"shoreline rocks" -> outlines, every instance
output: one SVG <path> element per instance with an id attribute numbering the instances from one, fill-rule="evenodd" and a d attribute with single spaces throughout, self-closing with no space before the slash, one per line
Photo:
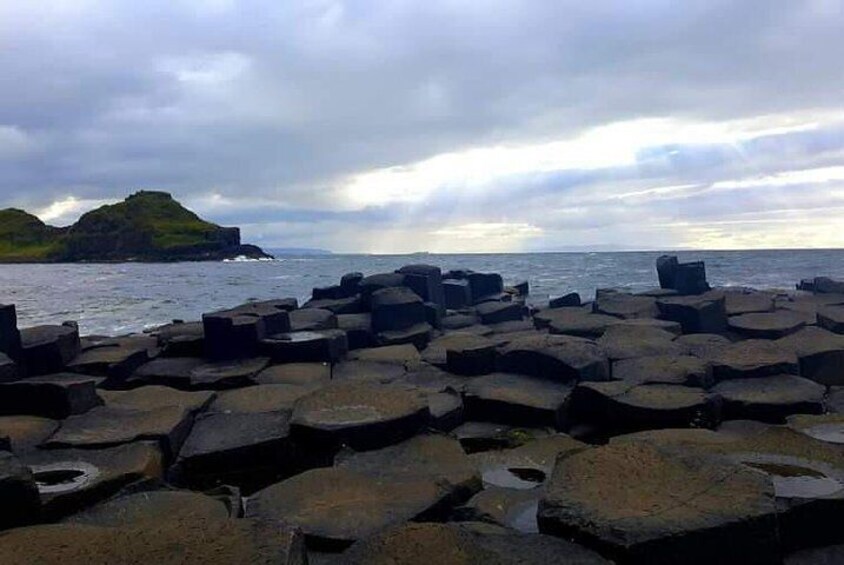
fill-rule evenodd
<path id="1" fill-rule="evenodd" d="M 812 280 L 813 292 L 710 288 L 704 265 L 667 258 L 658 261 L 660 289 L 639 293 L 599 288 L 592 303 L 573 293 L 551 300 L 547 307 L 532 307 L 529 282 L 505 286 L 501 275 L 412 264 L 391 273 L 348 273 L 336 284 L 318 288 L 302 307 L 292 298 L 248 303 L 206 314 L 202 320 L 174 322 L 141 336 L 81 336 L 75 323 L 18 328 L 14 306 L 0 306 L 0 495 L 16 504 L 0 508 L 0 557 L 26 555 L 35 563 L 62 554 L 68 564 L 108 562 L 116 554 L 104 540 L 111 534 L 123 550 L 174 560 L 176 543 L 208 562 L 303 562 L 307 551 L 319 562 L 462 563 L 779 563 L 790 553 L 844 543 L 844 429 L 844 295 L 834 281 Z"/>

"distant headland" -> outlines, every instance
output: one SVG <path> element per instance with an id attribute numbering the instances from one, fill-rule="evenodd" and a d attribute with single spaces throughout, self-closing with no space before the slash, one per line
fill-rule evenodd
<path id="1" fill-rule="evenodd" d="M 85 214 L 72 226 L 60 228 L 47 225 L 35 216 L 19 209 L 0 210 L 0 263 L 114 262 L 123 261 L 156 262 L 189 261 L 216 261 L 240 257 L 255 259 L 272 257 L 256 246 L 241 244 L 239 227 L 222 227 L 202 219 L 175 200 L 169 193 L 156 191 L 139 191 L 117 204 L 103 206 Z"/>

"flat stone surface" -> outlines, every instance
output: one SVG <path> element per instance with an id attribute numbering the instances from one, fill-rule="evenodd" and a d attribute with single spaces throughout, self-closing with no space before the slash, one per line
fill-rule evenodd
<path id="1" fill-rule="evenodd" d="M 609 362 L 603 351 L 593 342 L 585 339 L 570 336 L 537 334 L 537 335 L 518 337 L 499 349 L 498 368 L 502 371 L 529 375 L 559 382 L 580 381 L 601 381 L 609 379 Z"/>
<path id="2" fill-rule="evenodd" d="M 661 355 L 662 356 L 676 356 L 685 354 L 687 350 L 680 344 L 674 341 L 675 335 L 659 328 L 648 328 L 624 326 L 611 326 L 596 342 L 612 361 L 618 360 Z"/>
<path id="3" fill-rule="evenodd" d="M 606 446 L 580 452 L 561 460 L 556 466 L 539 509 L 540 530 L 594 547 L 623 563 L 676 563 L 679 557 L 685 563 L 772 563 L 778 561 L 776 508 L 772 482 L 765 475 L 738 465 L 699 456 L 664 452 L 650 445 L 630 443 Z"/>
<path id="4" fill-rule="evenodd" d="M 137 565 L 152 563 L 167 565 L 225 565 L 245 563 L 260 565 L 304 565 L 307 561 L 301 534 L 280 522 L 264 522 L 253 520 L 187 519 L 118 527 L 104 527 L 76 524 L 57 524 L 18 529 L 0 538 L 0 562 L 27 565 L 58 563 L 69 565 L 112 565 L 116 564 Z"/>
<path id="5" fill-rule="evenodd" d="M 685 348 L 686 348 L 689 354 L 697 357 L 706 361 L 714 359 L 717 355 L 721 354 L 725 347 L 731 344 L 730 340 L 722 335 L 714 334 L 699 333 L 697 334 L 681 335 L 674 340 Z"/>
<path id="6" fill-rule="evenodd" d="M 62 422 L 61 427 L 44 443 L 51 448 L 86 448 L 109 447 L 144 440 L 148 440 L 158 442 L 166 456 L 171 457 L 177 454 L 194 421 L 190 411 L 178 406 L 167 406 L 149 410 L 140 410 L 102 406 L 78 416 L 72 416 Z"/>
<path id="7" fill-rule="evenodd" d="M 666 331 L 676 336 L 680 336 L 682 333 L 682 327 L 679 323 L 667 320 L 662 320 L 654 318 L 633 318 L 631 319 L 627 319 L 619 320 L 614 326 L 645 328 L 654 328 Z"/>
<path id="8" fill-rule="evenodd" d="M 659 384 L 637 385 L 621 381 L 581 383 L 573 391 L 570 402 L 570 417 L 572 422 L 588 423 L 614 434 L 637 430 L 682 427 L 713 427 L 719 420 L 719 406 L 716 398 L 701 389 L 679 385 Z"/>
<path id="9" fill-rule="evenodd" d="M 310 548 L 342 549 L 387 527 L 423 517 L 438 506 L 447 490 L 428 478 L 410 477 L 399 479 L 393 476 L 381 477 L 341 468 L 324 468 L 310 470 L 260 491 L 250 498 L 245 516 L 269 519 L 282 519 L 303 531 Z"/>
<path id="10" fill-rule="evenodd" d="M 741 379 L 724 381 L 713 388 L 713 393 L 720 395 L 724 401 L 723 409 L 724 419 L 750 419 L 769 422 L 782 423 L 788 415 L 800 413 L 818 414 L 824 412 L 824 402 L 825 388 L 813 381 L 792 375 L 780 375 L 747 380 Z"/>
<path id="11" fill-rule="evenodd" d="M 666 430 L 661 436 L 630 438 L 651 442 L 658 446 L 677 448 L 698 453 L 712 454 L 749 467 L 755 471 L 767 474 L 773 484 L 777 502 L 781 546 L 785 552 L 800 548 L 836 543 L 840 538 L 839 518 L 842 514 L 844 501 L 844 453 L 837 441 L 843 419 L 839 416 L 795 415 L 788 418 L 789 426 L 778 426 L 747 420 L 743 421 L 735 420 L 724 422 L 717 433 L 711 432 L 706 436 L 702 430 Z"/>
<path id="12" fill-rule="evenodd" d="M 434 328 L 428 322 L 423 322 L 402 329 L 379 332 L 376 336 L 376 344 L 383 346 L 411 344 L 418 349 L 422 349 L 429 343 Z"/>
<path id="13" fill-rule="evenodd" d="M 560 428 L 565 424 L 567 403 L 573 386 L 535 377 L 506 373 L 494 373 L 473 379 L 467 386 L 464 396 L 468 418 L 477 421 L 488 421 L 514 425 Z"/>
<path id="14" fill-rule="evenodd" d="M 624 319 L 655 318 L 659 313 L 656 305 L 656 301 L 653 297 L 639 296 L 618 292 L 612 292 L 608 293 L 603 293 L 599 295 L 593 305 L 595 313 L 604 314 Z"/>
<path id="15" fill-rule="evenodd" d="M 316 308 L 294 310 L 289 314 L 290 322 L 290 332 L 315 331 L 333 329 L 337 328 L 337 317 L 332 311 Z"/>
<path id="16" fill-rule="evenodd" d="M 418 362 L 422 360 L 420 353 L 413 345 L 406 344 L 361 349 L 350 353 L 347 358 L 353 360 L 371 362 L 403 364 Z"/>
<path id="17" fill-rule="evenodd" d="M 176 482 L 195 488 L 212 488 L 220 484 L 231 484 L 252 489 L 257 486 L 263 486 L 290 474 L 297 466 L 289 434 L 290 411 L 284 412 L 241 413 L 214 413 L 199 417 L 180 451 L 171 474 Z"/>
<path id="18" fill-rule="evenodd" d="M 730 317 L 728 321 L 729 329 L 747 338 L 764 339 L 778 339 L 794 333 L 805 326 L 805 321 L 801 315 L 787 310 L 781 310 L 776 312 L 750 313 Z"/>
<path id="19" fill-rule="evenodd" d="M 198 321 L 167 324 L 152 330 L 148 333 L 157 339 L 162 355 L 168 357 L 199 357 L 203 355 L 205 338 L 203 322 Z"/>
<path id="20" fill-rule="evenodd" d="M 535 563 L 562 563 L 574 565 L 601 565 L 610 563 L 597 554 L 577 545 L 547 536 L 535 534 L 523 534 L 483 524 L 409 524 L 390 529 L 356 544 L 343 555 L 343 561 L 352 565 L 386 565 L 390 564 L 423 565 L 434 563 L 445 565 L 511 565 Z"/>
<path id="21" fill-rule="evenodd" d="M 180 407 L 192 413 L 201 412 L 210 404 L 217 394 L 211 391 L 183 391 L 163 386 L 145 386 L 127 391 L 114 391 L 102 390 L 98 392 L 108 408 L 146 411 L 166 407 Z"/>
<path id="22" fill-rule="evenodd" d="M 83 339 L 82 352 L 66 366 L 73 372 L 96 376 L 109 377 L 118 381 L 126 378 L 130 375 L 139 367 L 158 354 L 158 343 L 156 337 L 138 337 L 109 338 L 86 343 Z"/>
<path id="23" fill-rule="evenodd" d="M 660 314 L 660 318 L 680 323 L 684 334 L 705 333 L 721 334 L 727 329 L 727 317 L 724 297 L 704 296 L 686 296 L 661 298 L 657 299 L 657 305 Z"/>
<path id="24" fill-rule="evenodd" d="M 725 301 L 726 312 L 728 316 L 734 316 L 751 313 L 755 313 L 770 312 L 774 310 L 776 294 L 771 292 L 756 291 L 751 289 L 715 289 L 706 294 L 712 298 L 723 294 Z"/>
<path id="25" fill-rule="evenodd" d="M 466 455 L 458 440 L 447 436 L 431 434 L 417 436 L 401 443 L 378 450 L 358 453 L 339 453 L 336 459 L 334 467 L 382 478 L 394 478 L 399 481 L 410 477 L 428 479 L 447 489 L 447 496 L 449 504 L 465 501 L 482 488 L 481 475 L 472 459 Z"/>
<path id="26" fill-rule="evenodd" d="M 365 382 L 386 384 L 390 383 L 403 376 L 407 373 L 407 369 L 404 363 L 385 363 L 369 361 L 341 361 L 333 366 L 332 371 L 332 382 L 348 381 L 351 382 Z"/>
<path id="27" fill-rule="evenodd" d="M 137 442 L 112 448 L 98 449 L 56 449 L 32 451 L 22 455 L 23 462 L 31 468 L 39 488 L 43 511 L 42 519 L 51 520 L 78 512 L 88 506 L 108 498 L 127 486 L 138 481 L 163 479 L 163 457 L 159 446 L 152 442 Z"/>
<path id="28" fill-rule="evenodd" d="M 328 383 L 331 378 L 331 365 L 323 362 L 312 362 L 310 363 L 291 363 L 271 366 L 260 372 L 255 378 L 256 384 L 283 384 L 308 386 L 312 385 L 317 386 L 321 386 Z"/>
<path id="29" fill-rule="evenodd" d="M 341 383 L 323 388 L 300 399 L 295 406 L 291 425 L 294 436 L 300 437 L 305 445 L 319 445 L 328 448 L 345 444 L 357 450 L 372 449 L 392 444 L 414 435 L 426 424 L 430 416 L 427 404 L 418 394 L 392 387 L 388 388 L 364 383 Z"/>
<path id="30" fill-rule="evenodd" d="M 514 302 L 486 302 L 476 306 L 476 311 L 480 318 L 483 324 L 496 324 L 511 321 L 518 321 L 522 319 L 526 312 L 524 305 Z"/>
<path id="31" fill-rule="evenodd" d="M 818 309 L 817 316 L 818 325 L 832 332 L 839 334 L 844 334 L 844 306 L 827 306 Z"/>
<path id="32" fill-rule="evenodd" d="M 199 493 L 184 491 L 145 491 L 118 497 L 99 504 L 67 518 L 63 523 L 82 524 L 92 526 L 120 527 L 137 525 L 141 523 L 176 522 L 186 523 L 206 519 L 215 519 L 222 520 L 230 517 L 229 510 L 221 500 Z"/>
<path id="33" fill-rule="evenodd" d="M 818 327 L 807 327 L 795 333 L 781 339 L 777 343 L 796 354 L 799 360 L 801 376 L 825 385 L 844 385 L 844 336 L 833 333 Z"/>
<path id="34" fill-rule="evenodd" d="M 618 322 L 618 318 L 602 314 L 594 314 L 582 308 L 567 307 L 544 310 L 534 315 L 534 320 L 536 327 L 542 329 L 546 328 L 553 334 L 571 335 L 581 337 L 596 338 L 601 336 L 608 327 Z"/>
<path id="35" fill-rule="evenodd" d="M 454 374 L 469 376 L 483 375 L 494 372 L 497 354 L 495 342 L 491 339 L 480 336 L 468 334 L 463 334 L 456 340 L 453 333 L 445 347 L 445 365 L 448 371 Z"/>
<path id="36" fill-rule="evenodd" d="M 272 412 L 286 410 L 292 410 L 295 401 L 314 390 L 314 386 L 305 386 L 281 384 L 274 385 L 260 385 L 220 392 L 209 408 L 209 412 L 253 413 Z"/>
<path id="37" fill-rule="evenodd" d="M 253 384 L 256 375 L 266 368 L 270 361 L 266 356 L 253 358 L 218 362 L 204 364 L 194 368 L 190 373 L 190 388 L 198 390 L 224 390 Z"/>
<path id="38" fill-rule="evenodd" d="M 169 357 L 155 359 L 146 363 L 137 369 L 127 381 L 130 385 L 134 384 L 167 386 L 172 388 L 187 389 L 191 388 L 191 372 L 196 368 L 204 365 L 206 361 L 198 357 Z"/>
<path id="39" fill-rule="evenodd" d="M 10 438 L 12 452 L 19 454 L 33 450 L 51 436 L 59 426 L 59 422 L 55 420 L 36 416 L 20 415 L 22 416 L 0 416 L 0 437 Z"/>
<path id="40" fill-rule="evenodd" d="M 95 390 L 100 379 L 69 373 L 56 374 L 29 378 L 7 383 L 0 383 L 0 414 L 25 414 L 60 419 L 76 414 L 81 414 L 103 403 Z"/>
<path id="41" fill-rule="evenodd" d="M 671 356 L 661 355 L 635 358 L 617 361 L 613 364 L 612 371 L 613 379 L 635 384 L 652 384 L 656 383 L 685 385 L 697 387 L 708 388 L 713 382 L 711 369 L 706 362 L 696 357 L 688 355 Z"/>
<path id="42" fill-rule="evenodd" d="M 261 351 L 272 358 L 275 363 L 327 362 L 331 363 L 336 361 L 348 351 L 348 341 L 345 332 L 339 329 L 300 331 L 275 335 L 261 341 Z"/>
<path id="43" fill-rule="evenodd" d="M 66 365 L 80 353 L 80 342 L 78 326 L 70 325 L 41 325 L 20 330 L 23 361 L 29 375 L 40 375 L 59 372 L 63 371 Z"/>
<path id="44" fill-rule="evenodd" d="M 712 363 L 713 375 L 716 381 L 741 378 L 752 378 L 785 374 L 799 374 L 799 362 L 796 354 L 792 351 L 777 343 L 765 340 L 748 340 L 727 345 L 711 358 Z"/>

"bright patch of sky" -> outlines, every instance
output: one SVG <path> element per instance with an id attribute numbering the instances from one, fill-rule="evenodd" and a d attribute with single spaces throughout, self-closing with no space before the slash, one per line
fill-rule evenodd
<path id="1" fill-rule="evenodd" d="M 341 252 L 493 251 L 844 246 L 844 154 L 844 73 L 838 72 L 844 44 L 842 3 L 834 0 L 653 2 L 526 0 L 400 2 L 321 0 L 235 2 L 231 0 L 41 1 L 0 3 L 0 75 L 15 88 L 0 89 L 0 206 L 24 207 L 50 222 L 65 226 L 90 208 L 120 199 L 141 187 L 165 190 L 212 221 L 242 226 L 245 238 L 264 246 L 326 248 Z"/>

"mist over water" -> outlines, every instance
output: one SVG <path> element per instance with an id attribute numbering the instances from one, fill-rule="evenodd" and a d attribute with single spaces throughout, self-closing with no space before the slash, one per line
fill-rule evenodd
<path id="1" fill-rule="evenodd" d="M 658 286 L 654 263 L 660 252 L 606 253 L 477 254 L 465 255 L 337 255 L 283 256 L 273 262 L 135 264 L 0 265 L 0 303 L 16 303 L 20 327 L 71 320 L 79 321 L 83 334 L 116 335 L 139 331 L 177 319 L 196 320 L 205 312 L 228 307 L 250 300 L 293 296 L 304 302 L 314 287 L 336 284 L 342 274 L 356 270 L 368 274 L 394 270 L 411 262 L 438 265 L 445 270 L 461 268 L 502 273 L 506 284 L 529 280 L 533 299 L 538 301 L 577 290 L 585 299 L 592 297 L 596 288 L 617 287 L 636 291 Z M 791 289 L 800 278 L 819 276 L 844 277 L 844 250 L 775 250 L 763 251 L 680 252 L 680 261 L 705 260 L 710 284 Z"/>

